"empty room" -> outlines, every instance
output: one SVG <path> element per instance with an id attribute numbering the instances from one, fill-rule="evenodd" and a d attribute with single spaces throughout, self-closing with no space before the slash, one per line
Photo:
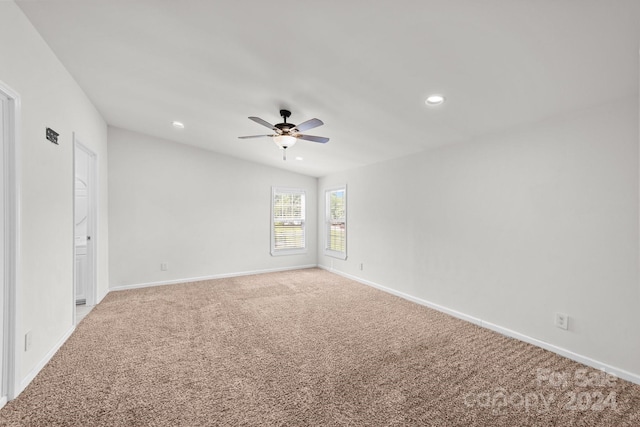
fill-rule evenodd
<path id="1" fill-rule="evenodd" d="M 0 426 L 640 426 L 640 2 L 636 0 L 434 0 L 398 2 L 332 1 L 0 0 L 0 131 L 2 246 L 0 253 Z"/>

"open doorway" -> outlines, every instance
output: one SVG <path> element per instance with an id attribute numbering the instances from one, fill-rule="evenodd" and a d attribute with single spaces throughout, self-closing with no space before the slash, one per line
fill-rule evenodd
<path id="1" fill-rule="evenodd" d="M 97 193 L 96 154 L 80 141 L 74 133 L 74 258 L 75 262 L 74 285 L 74 318 L 76 324 L 86 315 L 95 304 L 96 298 L 96 285 L 97 279 L 96 275 L 97 219 Z"/>
<path id="2" fill-rule="evenodd" d="M 20 392 L 18 380 L 19 348 L 17 344 L 19 277 L 19 219 L 20 183 L 18 170 L 19 162 L 19 149 L 17 132 L 19 128 L 20 96 L 0 81 L 0 163 L 2 167 L 0 174 L 0 304 L 2 311 L 0 318 L 0 408 L 8 401 L 12 399 Z"/>

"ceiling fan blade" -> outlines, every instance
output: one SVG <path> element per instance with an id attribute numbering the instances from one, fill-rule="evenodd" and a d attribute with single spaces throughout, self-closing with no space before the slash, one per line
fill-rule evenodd
<path id="1" fill-rule="evenodd" d="M 325 143 L 329 141 L 329 138 L 316 136 L 306 135 L 297 135 L 296 137 L 299 139 L 311 141 L 321 143 Z"/>
<path id="2" fill-rule="evenodd" d="M 316 118 L 313 118 L 295 126 L 294 130 L 298 130 L 296 131 L 301 132 L 323 125 L 324 124 L 322 121 Z"/>
<path id="3" fill-rule="evenodd" d="M 281 133 L 281 129 L 280 131 L 278 128 L 262 119 L 257 117 L 249 117 L 249 119 L 253 121 L 271 129 L 279 133 Z"/>
<path id="4" fill-rule="evenodd" d="M 262 137 L 274 137 L 278 135 L 253 135 L 251 136 L 241 136 L 237 138 L 242 139 L 258 138 Z"/>

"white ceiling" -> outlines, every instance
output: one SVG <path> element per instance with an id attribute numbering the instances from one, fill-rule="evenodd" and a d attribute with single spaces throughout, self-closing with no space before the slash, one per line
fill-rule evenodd
<path id="1" fill-rule="evenodd" d="M 111 125 L 314 176 L 365 165 L 547 119 L 552 116 L 638 94 L 638 58 L 640 34 L 640 0 L 405 0 L 387 1 L 341 0 L 308 1 L 168 0 L 18 0 L 19 6 Z M 273 123 L 280 122 L 278 112 L 283 106 L 291 110 L 294 124 L 317 116 L 326 124 L 307 133 L 332 138 L 328 145 L 302 141 L 290 149 L 285 163 L 278 148 L 268 139 L 239 140 L 237 136 L 270 133 L 267 129 L 246 118 L 254 115 Z M 448 100 L 441 108 L 426 107 L 423 100 L 431 93 L 443 93 Z M 180 131 L 171 127 L 172 120 L 184 121 L 186 128 Z"/>

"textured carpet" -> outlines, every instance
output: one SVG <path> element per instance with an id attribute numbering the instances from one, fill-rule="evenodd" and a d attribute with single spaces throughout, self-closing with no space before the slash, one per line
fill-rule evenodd
<path id="1" fill-rule="evenodd" d="M 388 426 L 392 425 L 449 426 L 640 426 L 640 386 L 616 379 L 556 355 L 318 269 L 310 269 L 110 293 L 79 325 L 75 332 L 19 398 L 9 402 L 0 412 L 0 425 L 68 426 Z"/>

